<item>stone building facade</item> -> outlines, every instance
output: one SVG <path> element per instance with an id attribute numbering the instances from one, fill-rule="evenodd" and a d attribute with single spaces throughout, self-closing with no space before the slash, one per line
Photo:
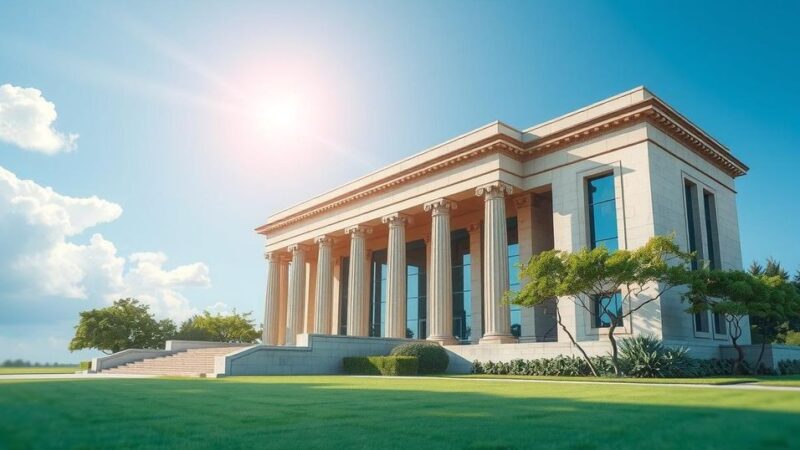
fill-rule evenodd
<path id="1" fill-rule="evenodd" d="M 503 293 L 520 287 L 517 264 L 546 249 L 573 250 L 601 245 L 611 248 L 638 248 L 654 235 L 674 233 L 679 244 L 716 268 L 740 269 L 742 265 L 736 204 L 735 179 L 749 170 L 725 147 L 642 86 L 522 131 L 496 121 L 384 168 L 272 216 L 255 231 L 266 237 L 267 285 L 263 343 L 269 346 L 292 346 L 308 342 L 307 334 L 399 339 L 408 338 L 436 341 L 463 360 L 533 358 L 573 353 L 569 339 L 555 327 L 555 301 L 532 309 L 505 305 Z M 686 345 L 698 356 L 719 356 L 721 346 L 729 345 L 724 321 L 709 314 L 690 315 L 676 292 L 646 306 L 617 329 L 620 337 L 647 333 L 671 343 Z M 606 319 L 561 300 L 560 309 L 565 324 L 591 353 L 607 352 Z M 594 302 L 620 302 L 612 296 Z"/>

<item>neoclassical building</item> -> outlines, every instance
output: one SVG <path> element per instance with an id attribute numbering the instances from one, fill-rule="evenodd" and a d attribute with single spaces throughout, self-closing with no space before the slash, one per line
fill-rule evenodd
<path id="1" fill-rule="evenodd" d="M 749 169 L 723 145 L 642 86 L 522 131 L 500 122 L 488 124 L 273 215 L 255 231 L 266 237 L 267 283 L 263 344 L 275 346 L 306 345 L 309 335 L 426 339 L 438 342 L 466 360 L 483 359 L 533 358 L 573 352 L 568 338 L 556 328 L 554 303 L 533 308 L 521 308 L 503 303 L 504 292 L 520 287 L 517 264 L 546 249 L 573 250 L 604 245 L 611 249 L 636 248 L 655 235 L 674 233 L 679 244 L 713 267 L 738 269 L 742 267 L 736 204 L 735 180 Z M 666 341 L 688 345 L 698 355 L 719 356 L 719 347 L 728 344 L 725 321 L 707 314 L 690 315 L 676 293 L 646 306 L 619 328 L 620 335 L 653 334 Z M 589 313 L 564 300 L 559 308 L 565 323 L 592 353 L 604 352 L 608 317 Z M 590 300 L 605 307 L 629 308 L 616 294 Z"/>

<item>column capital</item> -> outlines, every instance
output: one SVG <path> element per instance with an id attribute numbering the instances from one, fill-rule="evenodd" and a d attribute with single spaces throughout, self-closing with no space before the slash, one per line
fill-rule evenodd
<path id="1" fill-rule="evenodd" d="M 315 237 L 313 241 L 320 246 L 332 246 L 334 242 L 334 240 L 331 236 L 327 235 L 321 235 L 316 237 Z"/>
<path id="2" fill-rule="evenodd" d="M 381 218 L 381 222 L 390 226 L 404 226 L 411 223 L 413 221 L 411 216 L 400 212 L 386 215 Z"/>
<path id="3" fill-rule="evenodd" d="M 264 253 L 264 257 L 266 261 L 273 262 L 279 262 L 281 258 L 282 254 L 278 252 L 274 251 L 265 251 Z"/>
<path id="4" fill-rule="evenodd" d="M 510 185 L 499 181 L 496 181 L 477 187 L 474 195 L 479 196 L 483 196 L 486 201 L 494 198 L 501 198 L 506 195 L 510 195 L 513 191 L 513 187 Z"/>
<path id="5" fill-rule="evenodd" d="M 309 250 L 309 246 L 304 244 L 292 244 L 287 247 L 287 251 L 291 252 L 293 255 L 298 253 L 301 252 L 306 252 Z"/>
<path id="6" fill-rule="evenodd" d="M 423 204 L 423 207 L 425 212 L 431 211 L 433 215 L 449 214 L 449 211 L 452 210 L 457 209 L 457 203 L 453 202 L 453 201 L 446 198 L 440 198 Z"/>
<path id="7" fill-rule="evenodd" d="M 371 234 L 373 230 L 371 226 L 363 225 L 356 225 L 354 226 L 348 227 L 344 229 L 345 234 L 351 235 L 352 237 L 359 236 L 363 236 L 367 234 Z"/>
<path id="8" fill-rule="evenodd" d="M 266 251 L 265 249 L 264 256 L 265 260 L 271 262 L 275 262 L 280 264 L 283 263 L 287 263 L 290 258 L 284 251 Z"/>
<path id="9" fill-rule="evenodd" d="M 467 230 L 470 234 L 475 233 L 480 233 L 482 227 L 480 222 L 472 222 L 474 223 L 470 223 L 467 227 Z"/>

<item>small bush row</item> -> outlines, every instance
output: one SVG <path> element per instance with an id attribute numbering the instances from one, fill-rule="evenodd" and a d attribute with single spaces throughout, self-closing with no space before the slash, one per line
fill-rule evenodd
<path id="1" fill-rule="evenodd" d="M 474 361 L 472 367 L 472 373 L 479 374 L 511 375 L 552 376 L 592 376 L 591 371 L 585 361 L 581 358 L 573 356 L 557 356 L 559 357 L 530 360 L 519 359 L 506 362 L 486 362 Z M 679 364 L 671 367 L 660 364 L 645 368 L 640 367 L 632 371 L 629 365 L 623 365 L 623 375 L 640 378 L 673 378 L 727 376 L 731 375 L 734 361 L 717 359 L 706 360 L 687 358 Z M 592 361 L 600 376 L 613 376 L 613 370 L 608 357 L 591 357 Z M 800 360 L 782 361 L 779 364 L 781 374 L 800 374 Z M 762 365 L 758 372 L 759 375 L 770 375 L 775 373 Z M 753 373 L 750 366 L 745 361 L 741 367 L 748 373 Z"/>
<path id="2" fill-rule="evenodd" d="M 479 374 L 508 375 L 560 376 L 592 376 L 589 365 L 581 358 L 573 356 L 558 356 L 553 358 L 545 358 L 533 360 L 526 360 L 518 359 L 507 362 L 486 362 L 474 361 L 472 367 L 472 373 Z M 613 372 L 607 357 L 591 357 L 596 369 L 603 374 L 609 374 Z"/>
<path id="3" fill-rule="evenodd" d="M 794 359 L 796 360 L 782 360 L 778 362 L 778 368 L 781 375 L 795 375 L 800 374 L 800 360 Z"/>
<path id="4" fill-rule="evenodd" d="M 345 373 L 353 375 L 375 375 L 398 376 L 409 376 L 418 374 L 418 360 L 416 357 L 402 356 L 370 356 L 368 357 L 347 357 L 343 358 L 343 365 Z"/>
<path id="5" fill-rule="evenodd" d="M 722 376 L 730 375 L 733 370 L 734 360 L 713 359 L 709 360 L 690 358 L 687 349 L 666 347 L 658 338 L 647 335 L 624 339 L 620 342 L 619 364 L 623 375 L 638 378 L 668 378 Z M 576 356 L 557 356 L 559 357 L 525 361 L 520 359 L 507 362 L 484 362 L 474 361 L 472 369 L 473 373 L 546 376 L 585 376 L 592 375 L 591 369 L 584 359 Z M 614 373 L 609 356 L 599 356 L 590 358 L 599 375 L 608 376 Z M 743 373 L 766 375 L 774 374 L 773 370 L 762 365 L 756 370 L 744 361 L 740 368 Z M 800 373 L 800 361 L 786 361 L 779 363 L 781 374 Z"/>
<path id="6" fill-rule="evenodd" d="M 81 361 L 79 364 L 79 369 L 82 370 L 90 370 L 91 368 L 91 360 L 87 361 Z"/>

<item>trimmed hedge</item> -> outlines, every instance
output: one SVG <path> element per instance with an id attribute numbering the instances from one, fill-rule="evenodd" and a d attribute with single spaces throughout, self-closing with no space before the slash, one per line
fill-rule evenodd
<path id="1" fill-rule="evenodd" d="M 781 375 L 795 375 L 800 374 L 800 360 L 782 360 L 778 362 L 778 368 Z"/>
<path id="2" fill-rule="evenodd" d="M 87 361 L 81 361 L 79 364 L 79 369 L 82 370 L 90 370 L 91 368 L 91 360 Z"/>
<path id="3" fill-rule="evenodd" d="M 682 347 L 678 348 L 667 347 L 656 337 L 645 335 L 624 339 L 620 343 L 619 363 L 624 376 L 640 378 L 725 376 L 732 373 L 734 360 L 706 359 L 696 359 L 688 356 L 688 350 Z M 546 376 L 591 376 L 591 370 L 584 359 L 576 356 L 560 356 L 553 358 L 547 358 L 527 361 L 520 359 L 507 362 L 484 362 L 474 361 L 472 369 L 473 373 Z M 597 356 L 590 358 L 600 376 L 614 376 L 609 356 Z M 800 373 L 800 360 L 792 361 L 779 362 L 779 366 L 781 374 Z M 741 367 L 744 373 L 764 375 L 774 374 L 773 370 L 762 365 L 755 371 L 747 362 L 743 360 Z"/>
<path id="4" fill-rule="evenodd" d="M 449 358 L 444 348 L 440 345 L 435 343 L 421 342 L 414 342 L 397 346 L 391 352 L 391 356 L 406 356 L 418 358 L 418 370 L 420 375 L 444 373 L 449 363 Z"/>
<path id="5" fill-rule="evenodd" d="M 472 367 L 472 373 L 479 374 L 509 375 L 556 376 L 592 376 L 591 372 L 585 361 L 581 358 L 573 356 L 557 356 L 559 357 L 530 360 L 519 359 L 506 362 L 486 362 L 474 361 Z M 734 360 L 681 358 L 680 364 L 663 367 L 658 370 L 636 370 L 632 373 L 624 373 L 628 376 L 645 378 L 654 377 L 696 377 L 727 376 L 731 375 Z M 613 369 L 610 364 L 608 357 L 591 357 L 592 361 L 601 376 L 613 376 Z M 779 362 L 780 374 L 789 374 L 800 373 L 800 360 L 790 361 Z M 756 374 L 763 375 L 773 375 L 774 371 L 762 365 Z M 746 373 L 753 373 L 752 367 L 745 361 L 741 366 Z M 630 366 L 627 361 L 621 360 L 624 368 L 630 370 Z"/>
<path id="6" fill-rule="evenodd" d="M 343 358 L 343 366 L 346 373 L 353 375 L 375 375 L 398 376 L 405 376 L 416 375 L 418 372 L 418 361 L 416 357 L 402 356 L 372 356 L 368 357 L 347 357 Z"/>
<path id="7" fill-rule="evenodd" d="M 485 363 L 478 361 L 473 361 L 472 373 L 481 374 L 508 375 L 560 376 L 592 376 L 591 370 L 588 365 L 582 358 L 573 356 L 558 356 L 554 358 L 546 358 L 531 360 L 516 359 L 509 362 L 495 362 L 489 361 Z M 592 357 L 592 362 L 601 375 L 610 375 L 614 371 L 606 357 Z"/>

